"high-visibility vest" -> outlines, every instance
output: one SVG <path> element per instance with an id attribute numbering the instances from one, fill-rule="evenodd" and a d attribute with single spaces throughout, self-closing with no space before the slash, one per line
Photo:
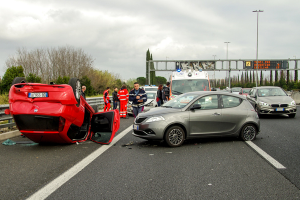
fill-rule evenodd
<path id="1" fill-rule="evenodd" d="M 118 96 L 119 100 L 122 101 L 128 101 L 129 97 L 129 93 L 128 93 L 127 89 L 121 89 L 120 91 L 119 89 Z"/>

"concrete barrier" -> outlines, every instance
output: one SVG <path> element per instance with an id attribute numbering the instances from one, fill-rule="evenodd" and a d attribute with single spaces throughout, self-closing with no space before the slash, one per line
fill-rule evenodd
<path id="1" fill-rule="evenodd" d="M 297 103 L 295 104 L 300 104 L 300 92 L 298 91 L 293 91 L 291 95 L 291 98 Z"/>
<path id="2" fill-rule="evenodd" d="M 17 130 L 13 131 L 0 134 L 0 141 L 8 139 L 14 137 L 19 136 L 22 134 L 18 131 L 20 130 Z"/>

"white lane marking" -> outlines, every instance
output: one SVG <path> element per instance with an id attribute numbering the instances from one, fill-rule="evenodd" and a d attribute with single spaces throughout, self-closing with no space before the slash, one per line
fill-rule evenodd
<path id="1" fill-rule="evenodd" d="M 250 141 L 246 141 L 247 144 L 251 147 L 264 158 L 269 162 L 275 167 L 278 169 L 286 169 L 286 167 L 285 167 L 272 157 L 256 145 L 252 142 Z"/>
<path id="2" fill-rule="evenodd" d="M 116 136 L 113 140 L 110 145 L 103 145 L 96 150 L 78 163 L 68 170 L 52 181 L 46 185 L 38 191 L 29 197 L 27 200 L 38 200 L 45 199 L 54 192 L 61 186 L 73 177 L 92 162 L 94 160 L 111 147 L 117 142 L 131 130 L 132 130 L 132 125 L 126 129 Z"/>

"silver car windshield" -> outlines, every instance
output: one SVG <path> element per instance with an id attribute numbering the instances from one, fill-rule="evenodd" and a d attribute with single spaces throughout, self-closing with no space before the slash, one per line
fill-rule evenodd
<path id="1" fill-rule="evenodd" d="M 200 95 L 194 94 L 183 94 L 181 95 L 180 95 L 164 104 L 161 107 L 175 108 L 178 109 L 184 108 L 186 106 L 194 99 Z"/>
<path id="2" fill-rule="evenodd" d="M 232 88 L 232 92 L 239 92 L 241 88 Z"/>
<path id="3" fill-rule="evenodd" d="M 287 94 L 280 88 L 266 88 L 262 89 L 258 89 L 258 92 L 257 93 L 259 97 L 263 97 L 278 96 L 287 96 Z"/>
<path id="4" fill-rule="evenodd" d="M 147 95 L 147 99 L 154 99 L 156 94 L 157 93 L 146 93 Z"/>

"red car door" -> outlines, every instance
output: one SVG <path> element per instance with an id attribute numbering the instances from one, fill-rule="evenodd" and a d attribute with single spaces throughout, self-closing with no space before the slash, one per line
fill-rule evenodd
<path id="1" fill-rule="evenodd" d="M 91 130 L 90 128 L 91 133 L 90 140 L 91 140 L 97 143 L 104 144 L 110 144 L 113 139 L 115 134 L 118 130 L 120 126 L 120 118 L 119 111 L 117 110 L 111 110 L 113 111 L 101 112 L 96 113 L 92 116 L 91 125 Z"/>

